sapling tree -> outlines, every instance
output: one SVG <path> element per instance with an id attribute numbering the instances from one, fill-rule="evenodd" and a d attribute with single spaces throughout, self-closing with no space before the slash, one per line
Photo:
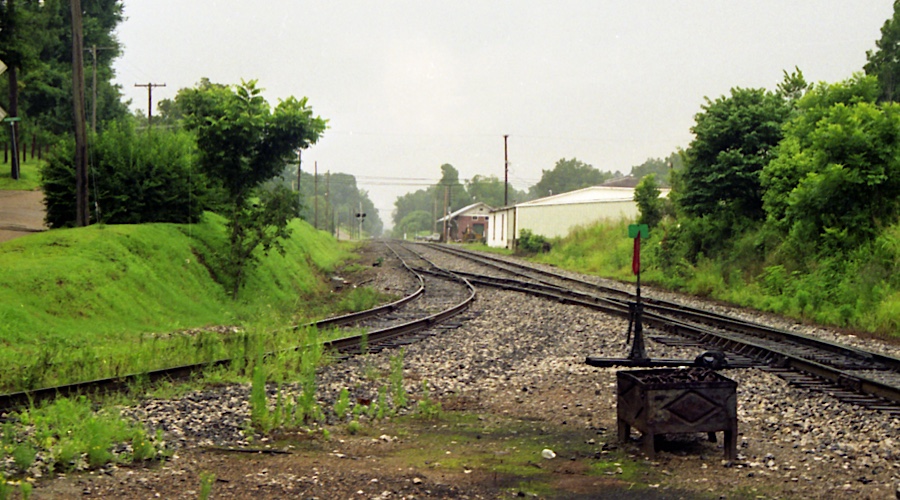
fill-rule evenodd
<path id="1" fill-rule="evenodd" d="M 664 211 L 664 202 L 660 197 L 660 190 L 656 180 L 656 174 L 652 173 L 645 176 L 637 185 L 634 192 L 634 199 L 638 206 L 640 213 L 637 223 L 655 226 L 662 220 Z"/>
<path id="2" fill-rule="evenodd" d="M 283 171 L 284 165 L 296 156 L 297 150 L 306 148 L 317 141 L 326 128 L 326 120 L 314 115 L 305 98 L 288 97 L 272 109 L 262 95 L 254 80 L 231 86 L 212 83 L 205 79 L 196 87 L 179 91 L 175 102 L 182 113 L 185 127 L 195 132 L 200 153 L 199 165 L 205 174 L 220 183 L 226 196 L 224 216 L 228 219 L 229 243 L 228 266 L 232 296 L 236 298 L 245 276 L 245 270 L 254 263 L 257 249 L 267 252 L 272 248 L 282 251 L 279 242 L 290 235 L 286 225 L 298 212 L 295 198 L 285 187 L 262 191 L 260 185 Z"/>

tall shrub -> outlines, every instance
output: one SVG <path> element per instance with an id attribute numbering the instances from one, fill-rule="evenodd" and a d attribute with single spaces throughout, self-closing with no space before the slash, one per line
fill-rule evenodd
<path id="1" fill-rule="evenodd" d="M 109 124 L 105 131 L 95 137 L 89 156 L 90 171 L 89 178 L 91 221 L 115 224 L 131 224 L 153 222 L 172 222 L 176 223 L 197 222 L 212 198 L 205 175 L 194 168 L 194 140 L 188 132 L 155 129 L 138 132 L 129 120 Z M 75 195 L 74 144 L 69 141 L 61 144 L 52 151 L 42 173 L 48 227 L 73 226 L 75 221 Z"/>

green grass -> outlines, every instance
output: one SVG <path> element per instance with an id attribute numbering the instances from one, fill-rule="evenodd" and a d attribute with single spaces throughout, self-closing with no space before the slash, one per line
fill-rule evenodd
<path id="1" fill-rule="evenodd" d="M 4 373 L 0 390 L 29 388 L 99 376 L 124 374 L 181 363 L 214 359 L 240 348 L 241 336 L 210 333 L 171 334 L 178 331 L 218 325 L 239 325 L 263 321 L 275 328 L 291 322 L 303 322 L 329 312 L 342 297 L 332 294 L 325 275 L 355 256 L 329 236 L 300 221 L 293 221 L 294 236 L 286 244 L 286 256 L 273 252 L 250 274 L 237 302 L 232 300 L 215 278 L 219 271 L 224 240 L 224 220 L 208 213 L 201 224 L 96 225 L 85 228 L 46 231 L 0 244 L 0 265 L 6 271 L 0 275 L 0 372 Z M 285 347 L 292 337 L 288 333 L 285 340 L 271 340 L 272 347 Z"/>
<path id="2" fill-rule="evenodd" d="M 514 255 L 514 252 L 504 247 L 491 247 L 485 244 L 481 243 L 467 243 L 463 244 L 457 244 L 465 249 L 470 250 L 478 251 L 503 255 Z"/>
<path id="3" fill-rule="evenodd" d="M 701 256 L 693 263 L 677 256 L 675 249 L 663 250 L 667 232 L 661 228 L 652 229 L 649 239 L 642 242 L 642 283 L 649 284 L 823 324 L 855 329 L 886 337 L 900 338 L 900 223 L 888 227 L 873 241 L 843 255 L 816 257 L 793 255 L 781 265 L 764 260 L 777 257 L 777 250 L 762 258 L 756 248 L 765 235 L 750 231 L 720 256 Z M 630 282 L 636 281 L 632 272 L 633 240 L 627 237 L 627 220 L 578 228 L 565 238 L 554 241 L 550 252 L 531 256 L 531 260 L 579 272 Z"/>
<path id="4" fill-rule="evenodd" d="M 533 256 L 532 260 L 575 271 L 618 279 L 633 279 L 631 272 L 631 263 L 633 247 L 633 240 L 627 238 L 627 221 L 622 221 L 615 223 L 607 223 L 575 228 L 568 238 L 552 242 L 551 251 L 547 253 Z"/>
<path id="5" fill-rule="evenodd" d="M 41 180 L 40 170 L 45 162 L 36 158 L 32 159 L 29 154 L 25 162 L 20 164 L 20 178 L 16 180 L 11 179 L 11 163 L 8 162 L 4 163 L 0 162 L 0 190 L 34 190 L 39 188 Z"/>
<path id="6" fill-rule="evenodd" d="M 48 404 L 23 410 L 14 415 L 16 424 L 10 422 L 3 424 L 0 446 L 0 457 L 12 456 L 18 473 L 24 475 L 39 456 L 42 471 L 68 471 L 97 467 L 112 461 L 124 463 L 140 460 L 152 460 L 165 452 L 161 432 L 152 436 L 139 424 L 125 420 L 112 405 L 95 411 L 90 401 L 83 397 L 73 399 L 59 398 Z M 128 442 L 130 448 L 115 445 Z"/>

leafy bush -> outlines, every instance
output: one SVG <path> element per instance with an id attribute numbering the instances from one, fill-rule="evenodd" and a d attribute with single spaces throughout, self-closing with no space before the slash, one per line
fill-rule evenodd
<path id="1" fill-rule="evenodd" d="M 334 405 L 334 414 L 338 419 L 343 420 L 347 414 L 350 407 L 349 391 L 347 388 L 343 388 L 340 392 L 337 400 Z"/>
<path id="2" fill-rule="evenodd" d="M 126 462 L 136 459 L 151 459 L 157 457 L 165 449 L 160 434 L 150 438 L 140 425 L 124 419 L 117 411 L 108 408 L 95 411 L 87 398 L 81 396 L 74 399 L 60 398 L 42 407 L 34 407 L 12 415 L 16 423 L 4 424 L 2 433 L 3 445 L 0 449 L 0 460 L 8 460 L 6 453 L 11 452 L 12 462 L 23 472 L 37 465 L 43 470 L 79 470 L 101 466 L 110 462 Z M 135 452 L 128 454 L 125 447 L 119 445 L 130 442 Z"/>
<path id="3" fill-rule="evenodd" d="M 655 174 L 651 173 L 642 178 L 635 188 L 634 193 L 634 200 L 638 206 L 640 214 L 638 221 L 639 224 L 646 224 L 652 227 L 656 226 L 663 217 L 664 200 L 659 197 L 660 191 Z"/>
<path id="4" fill-rule="evenodd" d="M 878 83 L 876 77 L 857 75 L 841 83 L 815 85 L 798 103 L 798 112 L 785 128 L 785 138 L 775 150 L 774 159 L 762 170 L 763 202 L 770 223 L 789 232 L 789 237 L 805 244 L 813 243 L 822 254 L 855 248 L 877 236 L 886 225 L 897 220 L 900 215 L 900 113 L 900 105 L 893 103 L 878 103 Z"/>
<path id="5" fill-rule="evenodd" d="M 518 249 L 523 252 L 533 254 L 546 252 L 550 250 L 550 244 L 545 237 L 533 233 L 527 229 L 522 229 L 519 234 Z"/>
<path id="6" fill-rule="evenodd" d="M 90 153 L 89 189 L 91 221 L 115 224 L 131 224 L 153 222 L 173 222 L 177 223 L 198 222 L 204 208 L 212 204 L 213 192 L 206 177 L 193 167 L 195 146 L 191 135 L 182 131 L 156 130 L 138 133 L 130 122 L 109 123 L 106 130 L 97 137 Z M 75 191 L 74 142 L 65 140 L 52 150 L 42 171 L 42 185 L 47 209 L 46 222 L 51 227 L 73 226 L 76 218 Z"/>

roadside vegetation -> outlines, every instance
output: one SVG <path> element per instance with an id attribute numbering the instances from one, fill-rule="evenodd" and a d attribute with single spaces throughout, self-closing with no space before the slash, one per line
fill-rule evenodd
<path id="1" fill-rule="evenodd" d="M 110 463 L 128 463 L 162 459 L 173 453 L 162 434 L 120 414 L 120 406 L 131 398 L 176 396 L 207 384 L 250 383 L 252 412 L 247 427 L 248 436 L 285 429 L 329 430 L 317 426 L 331 410 L 317 407 L 315 369 L 330 360 L 322 351 L 322 342 L 347 333 L 291 327 L 319 316 L 368 308 L 389 298 L 358 288 L 334 294 L 328 277 L 354 260 L 353 247 L 299 221 L 292 222 L 292 237 L 284 241 L 285 255 L 274 253 L 264 257 L 248 278 L 241 299 L 235 301 L 213 277 L 221 259 L 214 250 L 227 238 L 223 220 L 208 212 L 198 224 L 97 225 L 87 228 L 55 230 L 0 244 L 0 258 L 12 271 L 3 276 L 1 315 L 5 320 L 0 331 L 0 369 L 4 374 L 0 390 L 6 392 L 143 372 L 172 366 L 230 359 L 228 363 L 212 366 L 196 381 L 174 387 L 164 383 L 151 387 L 139 377 L 131 383 L 131 394 L 87 399 L 83 396 L 57 399 L 8 414 L 0 435 L 0 493 L 29 495 L 34 478 L 51 473 L 96 469 Z M 389 403 L 383 398 L 364 409 L 369 418 L 384 418 L 407 404 L 402 392 L 402 354 L 384 389 L 397 403 Z M 361 409 L 347 399 L 343 415 L 354 417 L 344 423 L 359 430 Z M 276 384 L 278 397 L 268 398 L 266 384 Z"/>
<path id="2" fill-rule="evenodd" d="M 300 174 L 298 152 L 314 145 L 326 131 L 327 120 L 314 114 L 307 98 L 290 96 L 270 106 L 255 80 L 225 85 L 202 78 L 194 88 L 180 89 L 176 98 L 159 102 L 152 125 L 144 112 L 131 113 L 112 81 L 114 57 L 122 51 L 113 32 L 124 17 L 122 2 L 112 1 L 83 8 L 83 37 L 108 49 L 97 53 L 92 98 L 96 121 L 88 141 L 88 172 L 78 172 L 72 129 L 73 96 L 61 82 L 72 82 L 70 5 L 58 2 L 0 3 L 0 57 L 10 68 L 0 83 L 0 94 L 10 96 L 17 140 L 29 150 L 15 180 L 8 162 L 0 176 L 0 189 L 43 191 L 48 231 L 0 244 L 0 260 L 4 268 L 0 289 L 0 391 L 13 392 L 224 359 L 233 361 L 208 370 L 207 381 L 304 381 L 321 361 L 321 343 L 338 332 L 289 328 L 328 315 L 353 312 L 393 298 L 362 288 L 333 293 L 330 278 L 355 258 L 351 244 L 339 244 L 332 235 L 342 227 L 362 225 L 339 216 L 361 208 L 369 213 L 361 232 L 380 234 L 382 224 L 367 193 L 359 189 L 353 176 L 338 173 Z M 5 473 L 27 478 L 43 472 L 77 470 L 162 456 L 161 438 L 119 416 L 114 403 L 64 398 L 10 415 L 0 437 L 0 500 L 12 494 Z M 302 421 L 314 413 L 314 388 L 307 387 L 290 418 Z M 31 482 L 21 481 L 19 495 L 29 497 Z M 135 395 L 145 388 L 139 376 L 133 383 Z M 75 181 L 84 173 L 86 184 Z"/>
<path id="3" fill-rule="evenodd" d="M 679 161 L 666 160 L 667 170 L 646 171 L 635 191 L 641 223 L 650 225 L 650 237 L 642 243 L 642 279 L 653 284 L 813 322 L 867 332 L 885 338 L 900 338 L 900 105 L 897 101 L 900 69 L 894 62 L 900 50 L 900 3 L 895 3 L 893 17 L 885 22 L 875 51 L 868 52 L 864 71 L 838 83 L 807 83 L 799 69 L 785 75 L 775 90 L 734 88 L 726 95 L 706 100 L 691 129 L 694 138 L 687 149 L 678 152 Z M 614 222 L 576 229 L 566 237 L 539 246 L 531 234 L 522 234 L 521 251 L 539 261 L 579 271 L 630 281 L 633 243 L 626 235 L 628 222 Z M 666 199 L 659 198 L 659 188 L 667 185 L 673 188 Z"/>
<path id="4" fill-rule="evenodd" d="M 650 238 L 642 243 L 643 280 L 680 290 L 815 322 L 871 332 L 884 337 L 900 337 L 900 162 L 900 104 L 880 100 L 882 90 L 876 77 L 858 74 L 841 83 L 807 85 L 799 71 L 788 74 L 775 93 L 760 89 L 733 89 L 730 95 L 707 101 L 692 130 L 696 136 L 684 154 L 684 168 L 673 172 L 670 198 L 661 204 L 655 186 L 642 183 L 636 193 L 642 221 L 651 225 Z M 536 257 L 541 261 L 606 276 L 630 279 L 632 245 L 623 222 L 580 229 L 555 244 L 550 252 Z"/>
<path id="5" fill-rule="evenodd" d="M 7 271 L 0 278 L 0 344 L 0 369 L 4 374 L 1 390 L 8 391 L 88 379 L 95 376 L 126 374 L 221 355 L 229 336 L 209 327 L 236 326 L 276 317 L 276 323 L 303 322 L 334 310 L 366 306 L 382 297 L 358 298 L 345 305 L 332 292 L 326 276 L 352 257 L 351 248 L 297 220 L 292 223 L 293 236 L 284 242 L 285 254 L 271 253 L 247 279 L 242 297 L 235 301 L 215 279 L 225 262 L 220 252 L 226 238 L 223 219 L 209 212 L 199 224 L 96 225 L 87 228 L 55 230 L 0 244 L 0 261 Z"/>
<path id="6" fill-rule="evenodd" d="M 20 168 L 19 179 L 12 179 L 8 168 L 4 169 L 0 168 L 0 190 L 16 190 L 31 191 L 39 188 L 41 184 L 41 177 L 40 173 L 45 163 L 44 160 L 27 156 L 26 161 L 19 164 Z"/>

